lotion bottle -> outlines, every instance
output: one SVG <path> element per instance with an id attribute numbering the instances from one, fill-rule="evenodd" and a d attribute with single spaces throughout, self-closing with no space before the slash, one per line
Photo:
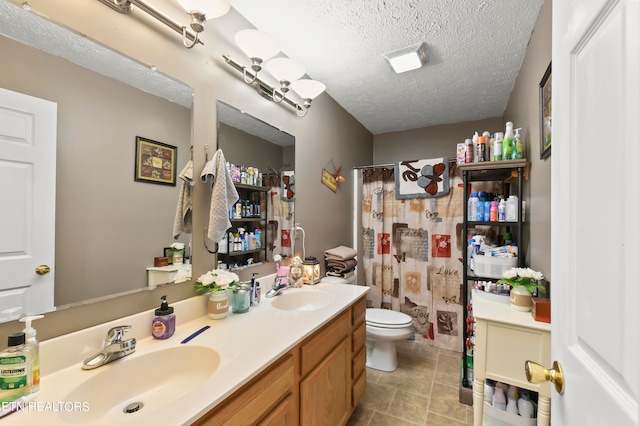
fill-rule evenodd
<path id="1" fill-rule="evenodd" d="M 174 309 L 168 305 L 165 295 L 161 297 L 162 302 L 159 308 L 155 310 L 155 316 L 152 322 L 152 334 L 154 338 L 163 340 L 172 336 L 175 331 L 175 318 Z"/>
<path id="2" fill-rule="evenodd" d="M 37 333 L 36 329 L 32 327 L 32 321 L 40 319 L 44 317 L 43 315 L 35 315 L 31 316 L 26 316 L 18 320 L 25 323 L 25 327 L 23 331 L 25 334 L 25 345 L 31 354 L 31 368 L 32 384 L 31 393 L 36 393 L 40 387 L 40 371 L 39 348 L 39 343 L 37 339 Z"/>

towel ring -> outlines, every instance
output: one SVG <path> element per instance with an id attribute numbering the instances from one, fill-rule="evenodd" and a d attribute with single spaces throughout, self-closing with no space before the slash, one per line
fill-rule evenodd
<path id="1" fill-rule="evenodd" d="M 211 251 L 208 247 L 207 244 L 207 240 L 209 239 L 207 235 L 208 231 L 208 229 L 206 226 L 204 229 L 204 242 L 205 248 L 209 253 L 214 254 L 218 253 L 218 243 L 215 243 L 215 251 Z"/>

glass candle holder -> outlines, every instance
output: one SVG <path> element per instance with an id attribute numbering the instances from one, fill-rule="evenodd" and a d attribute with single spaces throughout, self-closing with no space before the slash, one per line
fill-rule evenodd
<path id="1" fill-rule="evenodd" d="M 245 313 L 249 311 L 250 305 L 250 298 L 251 292 L 250 287 L 240 285 L 233 290 L 232 305 L 232 313 Z"/>

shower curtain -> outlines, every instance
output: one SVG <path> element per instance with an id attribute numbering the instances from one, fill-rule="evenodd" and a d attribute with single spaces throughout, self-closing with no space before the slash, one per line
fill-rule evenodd
<path id="1" fill-rule="evenodd" d="M 268 230 L 267 228 L 268 261 L 272 261 L 275 254 L 279 254 L 284 257 L 293 255 L 293 243 L 291 239 L 293 234 L 293 208 L 294 204 L 293 199 L 286 196 L 292 194 L 286 194 L 282 197 L 283 188 L 281 176 L 263 176 L 263 185 L 269 188 L 267 195 L 268 209 L 267 222 Z"/>
<path id="2" fill-rule="evenodd" d="M 384 168 L 364 169 L 363 174 L 362 207 L 363 265 L 365 285 L 370 287 L 367 297 L 367 307 L 398 310 L 411 316 L 415 330 L 414 341 L 456 351 L 462 351 L 463 308 L 461 304 L 462 289 L 461 236 L 463 213 L 463 187 L 454 164 L 450 168 L 450 194 L 437 198 L 395 199 L 394 170 Z"/>

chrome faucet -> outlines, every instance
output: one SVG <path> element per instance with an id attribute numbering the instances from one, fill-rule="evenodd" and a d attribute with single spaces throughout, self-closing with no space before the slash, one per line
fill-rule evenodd
<path id="1" fill-rule="evenodd" d="M 82 368 L 86 370 L 94 369 L 109 363 L 132 353 L 135 351 L 136 339 L 134 338 L 122 341 L 124 334 L 132 328 L 129 324 L 124 326 L 117 326 L 112 328 L 108 331 L 102 346 L 102 348 L 98 353 L 83 361 Z"/>
<path id="2" fill-rule="evenodd" d="M 269 298 L 282 294 L 282 293 L 286 288 L 290 288 L 288 283 L 282 283 L 282 276 L 277 276 L 275 279 L 271 289 L 267 292 L 265 296 Z"/>

